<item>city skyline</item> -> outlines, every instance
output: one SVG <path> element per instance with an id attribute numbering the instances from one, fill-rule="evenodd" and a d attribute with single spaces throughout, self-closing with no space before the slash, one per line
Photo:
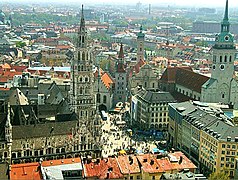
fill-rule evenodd
<path id="1" fill-rule="evenodd" d="M 68 4 L 73 3 L 77 3 L 92 4 L 90 3 L 99 4 L 103 4 L 101 3 L 110 4 L 119 4 L 123 5 L 130 4 L 135 4 L 139 2 L 143 3 L 141 4 L 143 5 L 147 4 L 158 5 L 169 6 L 167 5 L 174 6 L 179 6 L 198 7 L 215 7 L 213 8 L 220 7 L 224 7 L 225 3 L 225 0 L 217 0 L 215 4 L 214 3 L 213 1 L 200 0 L 199 2 L 196 2 L 188 0 L 178 1 L 180 0 L 139 0 L 141 1 L 136 0 L 131 0 L 130 2 L 123 0 L 112 0 L 114 1 L 106 0 L 100 0 L 96 2 L 92 0 L 86 0 L 88 1 L 80 0 L 44 0 L 40 1 L 34 0 L 28 1 L 30 0 L 14 0 L 10 2 L 13 3 L 27 3 L 25 2 L 34 3 L 64 3 Z M 237 7 L 236 1 L 234 0 L 229 0 L 229 4 L 231 8 L 233 7 Z M 4 0 L 1 2 L 9 2 L 8 0 Z"/>

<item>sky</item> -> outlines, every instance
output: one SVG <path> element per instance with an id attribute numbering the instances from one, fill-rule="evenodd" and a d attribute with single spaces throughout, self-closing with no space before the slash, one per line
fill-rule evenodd
<path id="1" fill-rule="evenodd" d="M 224 7 L 225 5 L 225 1 L 227 0 L 128 0 L 96 0 L 98 1 L 92 0 L 9 0 L 2 0 L 2 2 L 19 2 L 17 3 L 24 2 L 39 3 L 39 2 L 43 3 L 47 2 L 62 3 L 76 3 L 74 2 L 88 4 L 95 3 L 118 4 L 135 4 L 140 1 L 142 4 L 161 5 L 181 6 L 200 7 Z M 229 7 L 238 7 L 238 5 L 237 0 L 229 0 Z"/>

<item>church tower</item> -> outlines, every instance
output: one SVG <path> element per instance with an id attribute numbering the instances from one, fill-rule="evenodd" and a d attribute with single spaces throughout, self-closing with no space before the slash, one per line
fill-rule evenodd
<path id="1" fill-rule="evenodd" d="M 216 35 L 215 45 L 213 47 L 213 61 L 211 77 L 203 86 L 202 89 L 202 101 L 211 102 L 219 102 L 227 104 L 232 104 L 231 95 L 232 84 L 234 72 L 234 63 L 236 50 L 235 48 L 234 39 L 231 33 L 230 32 L 230 25 L 228 15 L 228 0 L 226 2 L 225 12 L 223 20 L 221 24 L 221 30 L 220 34 Z"/>
<path id="2" fill-rule="evenodd" d="M 117 64 L 116 64 L 115 81 L 114 101 L 113 105 L 114 104 L 115 105 L 119 102 L 126 102 L 127 98 L 127 74 L 125 69 L 124 54 L 123 49 L 123 45 L 121 44 L 119 53 L 118 58 Z"/>
<path id="3" fill-rule="evenodd" d="M 139 60 L 144 60 L 144 45 L 145 35 L 142 31 L 142 25 L 140 28 L 140 31 L 137 35 L 137 62 L 141 61 Z"/>
<path id="4" fill-rule="evenodd" d="M 89 46 L 88 43 L 87 31 L 85 25 L 85 21 L 83 11 L 83 4 L 82 7 L 82 12 L 81 17 L 80 26 L 78 30 L 77 38 L 75 46 L 75 52 L 74 57 L 71 61 L 71 73 L 70 96 L 70 102 L 72 110 L 79 116 L 79 119 L 84 119 L 93 118 L 95 114 L 96 109 L 96 105 L 95 96 L 93 89 L 94 80 L 93 71 L 93 55 Z"/>

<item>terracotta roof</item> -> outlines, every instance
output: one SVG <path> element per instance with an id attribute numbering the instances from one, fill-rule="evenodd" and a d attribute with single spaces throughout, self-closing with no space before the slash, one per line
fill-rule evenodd
<path id="1" fill-rule="evenodd" d="M 43 161 L 42 164 L 43 167 L 54 166 L 66 164 L 68 164 L 81 163 L 81 159 L 79 158 L 70 158 L 66 159 L 61 159 L 55 160 Z"/>
<path id="2" fill-rule="evenodd" d="M 11 89 L 9 88 L 8 88 L 0 87 L 0 91 L 1 90 L 7 91 Z"/>
<path id="3" fill-rule="evenodd" d="M 84 173 L 86 178 L 90 178 L 94 177 L 100 179 L 116 179 L 123 178 L 123 174 L 121 174 L 119 167 L 115 158 L 109 158 L 105 159 L 101 159 L 97 161 L 99 161 L 97 164 L 96 159 L 94 162 L 86 163 L 84 165 Z"/>
<path id="4" fill-rule="evenodd" d="M 42 179 L 41 174 L 41 172 L 39 168 L 38 169 L 39 163 L 34 162 L 36 163 L 19 164 L 17 164 L 11 165 L 10 178 L 12 180 L 28 180 L 32 179 L 36 180 L 40 180 Z"/>
<path id="5" fill-rule="evenodd" d="M 103 83 L 106 87 L 108 89 L 110 89 L 110 85 L 114 83 L 112 78 L 108 75 L 109 74 L 105 72 L 101 77 L 101 79 Z"/>
<path id="6" fill-rule="evenodd" d="M 185 87 L 189 89 L 197 92 L 201 92 L 201 88 L 203 84 L 209 80 L 209 77 L 202 75 L 186 69 L 181 69 L 181 68 L 177 71 L 176 76 L 176 84 L 178 84 Z"/>
<path id="7" fill-rule="evenodd" d="M 27 66 L 23 66 L 11 65 L 11 69 L 15 69 L 15 71 L 19 72 L 23 72 L 26 68 L 27 70 Z"/>
<path id="8" fill-rule="evenodd" d="M 177 162 L 178 163 L 173 162 L 175 163 L 171 163 L 171 166 L 173 170 L 174 170 L 191 169 L 189 170 L 198 168 L 192 163 L 192 161 L 187 158 L 181 151 L 176 151 L 178 152 L 171 153 L 169 154 L 175 157 L 179 160 L 181 156 L 182 160 L 181 163 Z"/>
<path id="9" fill-rule="evenodd" d="M 183 66 L 185 67 L 168 67 L 164 72 L 162 75 L 160 80 L 164 82 L 171 83 L 175 83 L 177 74 L 177 70 L 180 69 L 187 69 L 188 71 L 192 71 L 192 68 L 188 66 Z"/>
<path id="10" fill-rule="evenodd" d="M 142 59 L 140 59 L 134 67 L 134 69 L 135 73 L 139 73 L 140 69 L 140 67 L 142 67 L 145 63 L 146 62 Z"/>
<path id="11" fill-rule="evenodd" d="M 11 69 L 10 65 L 6 63 L 0 65 L 2 69 Z"/>
<path id="12" fill-rule="evenodd" d="M 123 175 L 127 174 L 140 173 L 140 170 L 138 162 L 136 156 L 132 155 L 128 155 L 124 156 L 118 156 L 117 160 L 119 165 L 119 167 Z"/>
<path id="13" fill-rule="evenodd" d="M 143 171 L 149 173 L 156 173 L 163 172 L 163 168 L 157 163 L 156 159 L 153 154 L 144 154 L 142 155 L 138 155 L 137 158 L 140 163 L 142 166 Z"/>

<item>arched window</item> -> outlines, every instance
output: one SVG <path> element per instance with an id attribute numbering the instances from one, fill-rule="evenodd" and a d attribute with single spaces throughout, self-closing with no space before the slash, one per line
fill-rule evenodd
<path id="1" fill-rule="evenodd" d="M 85 58 L 85 52 L 82 52 L 82 59 L 84 62 Z"/>
<path id="2" fill-rule="evenodd" d="M 222 56 L 220 56 L 220 62 L 222 62 Z"/>
<path id="3" fill-rule="evenodd" d="M 83 80 L 82 76 L 81 78 L 80 76 L 79 81 L 82 82 Z"/>
<path id="4" fill-rule="evenodd" d="M 225 55 L 224 63 L 225 62 L 227 62 L 227 56 Z"/>
<path id="5" fill-rule="evenodd" d="M 213 63 L 216 63 L 216 56 L 214 54 L 213 59 Z"/>
<path id="6" fill-rule="evenodd" d="M 103 97 L 103 103 L 106 104 L 107 100 L 107 98 L 105 94 Z"/>
<path id="7" fill-rule="evenodd" d="M 230 56 L 229 61 L 230 62 L 232 62 L 232 56 Z"/>
<path id="8" fill-rule="evenodd" d="M 85 82 L 88 82 L 88 77 L 86 75 L 85 80 Z"/>
<path id="9" fill-rule="evenodd" d="M 83 94 L 83 89 L 84 88 L 80 87 L 80 92 L 78 93 Z"/>
<path id="10" fill-rule="evenodd" d="M 222 95 L 222 98 L 225 98 L 224 92 Z"/>
<path id="11" fill-rule="evenodd" d="M 100 94 L 97 94 L 97 103 L 100 103 Z"/>

